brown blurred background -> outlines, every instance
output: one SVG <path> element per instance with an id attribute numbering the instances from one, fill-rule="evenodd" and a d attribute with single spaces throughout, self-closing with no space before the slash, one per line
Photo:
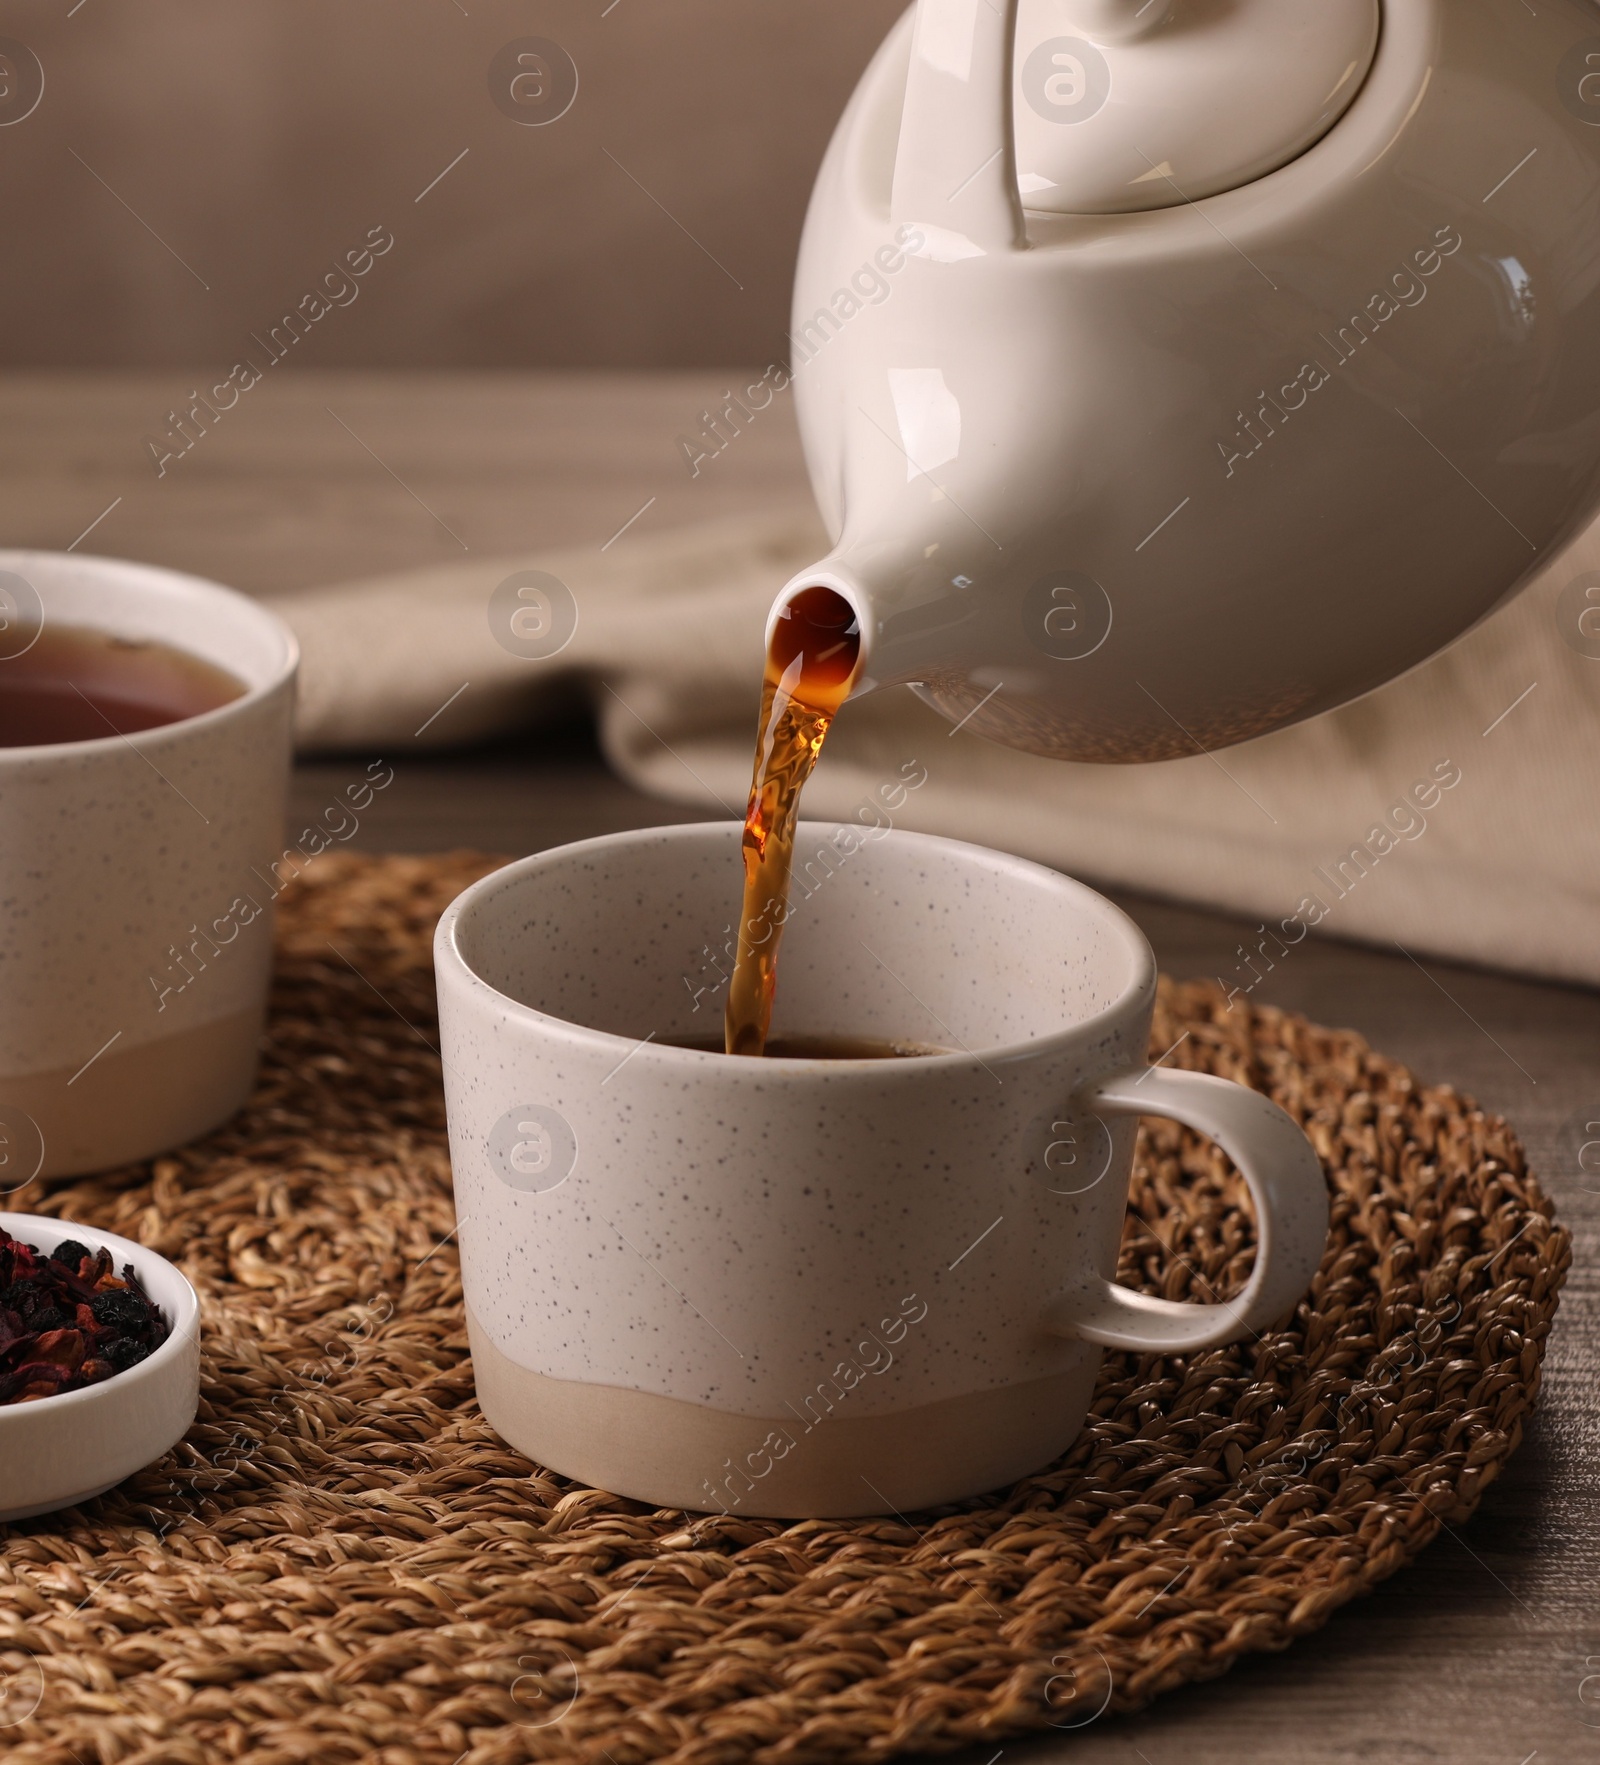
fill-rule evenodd
<path id="1" fill-rule="evenodd" d="M 905 0 L 314 0 L 9 0 L 0 36 L 33 52 L 45 81 L 36 110 L 0 130 L 0 214 L 7 270 L 0 284 L 0 367 L 228 367 L 375 226 L 396 239 L 349 307 L 333 312 L 296 350 L 297 367 L 676 366 L 783 359 L 790 278 L 808 191 L 827 138 L 856 78 Z M 510 119 L 491 99 L 491 63 L 506 44 L 532 35 L 559 44 L 579 72 L 578 96 L 562 118 L 538 127 Z M 33 71 L 4 43 L 1 71 L 0 119 L 14 113 Z M 520 115 L 538 111 L 536 78 L 523 80 Z"/>

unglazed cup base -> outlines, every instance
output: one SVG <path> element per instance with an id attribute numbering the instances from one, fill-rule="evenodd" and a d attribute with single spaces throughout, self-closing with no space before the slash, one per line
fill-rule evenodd
<path id="1" fill-rule="evenodd" d="M 33 1175 L 54 1178 L 104 1170 L 150 1157 L 222 1124 L 243 1104 L 254 1086 L 264 1014 L 255 1008 L 123 1050 L 112 1047 L 84 1070 L 66 1070 L 0 1077 L 0 1108 L 22 1109 L 37 1127 L 43 1142 L 43 1163 Z"/>
<path id="2" fill-rule="evenodd" d="M 550 1378 L 514 1364 L 493 1342 L 468 1306 L 466 1312 L 478 1401 L 487 1420 L 508 1444 L 556 1472 L 620 1496 L 695 1512 L 722 1510 L 763 1518 L 841 1518 L 925 1510 L 1008 1485 L 1050 1463 L 1071 1445 L 1087 1412 L 1101 1355 L 1085 1345 L 1074 1366 L 1054 1376 L 884 1414 L 754 1417 L 638 1390 Z"/>

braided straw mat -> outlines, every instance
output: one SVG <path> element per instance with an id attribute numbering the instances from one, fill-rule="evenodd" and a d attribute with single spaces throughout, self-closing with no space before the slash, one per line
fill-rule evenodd
<path id="1" fill-rule="evenodd" d="M 179 1261 L 202 1294 L 205 1356 L 199 1421 L 170 1457 L 84 1508 L 0 1530 L 0 1735 L 11 1765 L 105 1761 L 639 1762 L 870 1760 L 1083 1725 L 1308 1633 L 1469 1515 L 1520 1439 L 1570 1250 L 1508 1127 L 1447 1088 L 1428 1088 L 1357 1039 L 1269 1009 L 1228 1011 L 1212 986 L 1164 987 L 1154 1039 L 1176 1062 L 1259 1086 L 1306 1123 L 1334 1187 L 1334 1231 L 1312 1296 L 1277 1333 L 1185 1360 L 1108 1355 L 1088 1427 L 1067 1458 L 1008 1490 L 934 1515 L 795 1523 L 657 1512 L 544 1472 L 496 1439 L 475 1406 L 456 1261 L 428 946 L 438 912 L 492 862 L 479 856 L 374 860 L 343 854 L 322 858 L 282 900 L 279 973 L 263 1078 L 249 1109 L 224 1130 L 176 1155 L 11 1202 L 128 1234 Z M 1211 1146 L 1170 1125 L 1149 1125 L 1141 1146 L 1120 1276 L 1165 1297 L 1210 1299 L 1241 1287 L 1254 1252 L 1241 1182 Z"/>

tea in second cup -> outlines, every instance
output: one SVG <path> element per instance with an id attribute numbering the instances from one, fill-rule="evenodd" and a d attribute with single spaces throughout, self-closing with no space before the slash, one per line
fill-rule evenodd
<path id="1" fill-rule="evenodd" d="M 246 597 L 196 578 L 142 565 L 75 556 L 0 551 L 0 1192 L 12 1192 L 32 1178 L 100 1170 L 166 1150 L 217 1126 L 242 1104 L 254 1081 L 270 971 L 273 897 L 279 888 L 298 647 L 284 624 Z"/>
<path id="2" fill-rule="evenodd" d="M 773 1025 L 776 1039 L 942 1047 L 905 1058 L 735 1058 L 676 1045 L 720 1029 L 729 899 L 737 896 L 741 826 L 727 823 L 622 834 L 525 859 L 475 884 L 444 915 L 434 947 L 467 1315 L 480 1405 L 505 1439 L 555 1470 L 656 1505 L 782 1516 L 834 1516 L 916 1509 L 972 1496 L 1038 1470 L 1069 1447 L 1086 1415 L 1104 1346 L 1182 1353 L 1229 1341 L 1290 1311 L 1318 1268 L 1330 1214 L 1322 1170 L 1301 1129 L 1264 1096 L 1221 1080 L 1146 1064 L 1157 969 L 1133 922 L 1089 889 L 1036 865 L 948 840 L 802 824 Z M 1183 1305 L 1134 1293 L 1113 1281 L 1139 1114 L 1169 1115 L 1217 1138 L 1247 1177 L 1262 1246 L 1247 1289 L 1225 1305 Z"/>

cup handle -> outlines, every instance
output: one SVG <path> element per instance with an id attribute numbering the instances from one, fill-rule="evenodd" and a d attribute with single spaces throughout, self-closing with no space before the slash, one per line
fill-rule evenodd
<path id="1" fill-rule="evenodd" d="M 1328 1190 L 1320 1162 L 1304 1132 L 1287 1113 L 1257 1091 L 1213 1076 L 1159 1067 L 1145 1067 L 1111 1075 L 1080 1090 L 1075 1103 L 1104 1117 L 1155 1115 L 1175 1120 L 1214 1139 L 1236 1164 L 1248 1186 L 1256 1213 L 1258 1246 L 1255 1268 L 1244 1291 L 1226 1303 L 1207 1305 L 1167 1301 L 1135 1292 L 1097 1274 L 1053 1300 L 1046 1322 L 1052 1331 L 1112 1348 L 1142 1352 L 1185 1353 L 1220 1346 L 1261 1330 L 1288 1313 L 1305 1293 L 1321 1261 L 1330 1222 Z"/>

